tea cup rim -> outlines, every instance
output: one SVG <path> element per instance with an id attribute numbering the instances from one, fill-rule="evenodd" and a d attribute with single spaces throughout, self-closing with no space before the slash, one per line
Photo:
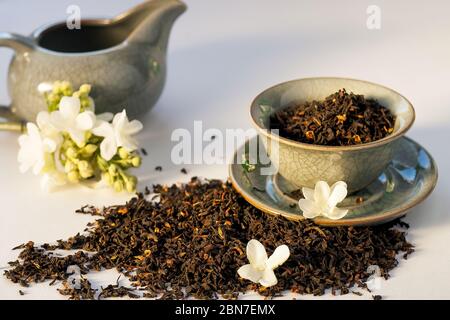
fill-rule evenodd
<path id="1" fill-rule="evenodd" d="M 322 151 L 333 151 L 337 152 L 342 151 L 353 151 L 378 147 L 392 142 L 405 135 L 405 134 L 412 126 L 416 118 L 415 110 L 411 102 L 404 96 L 398 92 L 386 86 L 372 82 L 353 78 L 341 77 L 308 77 L 304 78 L 300 78 L 287 81 L 276 84 L 260 92 L 253 100 L 250 106 L 250 119 L 253 125 L 257 130 L 261 134 L 268 138 L 276 140 L 277 142 L 296 147 L 300 147 L 304 149 Z M 262 96 L 270 91 L 294 82 L 304 81 L 305 80 L 348 80 L 373 85 L 387 90 L 397 95 L 406 101 L 408 108 L 408 112 L 410 115 L 408 122 L 403 125 L 400 129 L 381 139 L 366 143 L 344 146 L 330 146 L 326 145 L 310 144 L 289 139 L 273 133 L 267 128 L 260 125 L 258 123 L 254 116 L 253 110 L 258 106 L 257 102 Z"/>

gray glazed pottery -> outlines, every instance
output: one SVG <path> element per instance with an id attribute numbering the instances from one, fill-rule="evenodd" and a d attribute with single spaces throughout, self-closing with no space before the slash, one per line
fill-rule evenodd
<path id="1" fill-rule="evenodd" d="M 255 98 L 251 106 L 251 119 L 263 141 L 270 158 L 277 170 L 279 175 L 291 185 L 289 189 L 293 190 L 303 187 L 313 188 L 316 182 L 320 180 L 325 181 L 330 185 L 338 181 L 343 181 L 347 183 L 349 193 L 362 189 L 378 178 L 391 160 L 399 140 L 413 124 L 415 117 L 415 113 L 412 105 L 406 98 L 393 90 L 377 84 L 359 80 L 340 78 L 307 78 L 287 82 L 279 84 L 264 91 Z M 363 95 L 367 98 L 372 98 L 378 100 L 380 104 L 386 107 L 396 116 L 396 120 L 393 133 L 380 140 L 359 145 L 343 146 L 325 146 L 302 143 L 281 137 L 267 130 L 270 126 L 269 121 L 272 113 L 293 103 L 302 103 L 313 100 L 321 100 L 342 88 L 348 91 Z M 276 145 L 276 149 L 270 146 Z"/>
<path id="2" fill-rule="evenodd" d="M 394 151 L 392 159 L 379 177 L 364 188 L 348 196 L 339 206 L 349 210 L 345 218 L 334 220 L 323 217 L 313 218 L 316 224 L 328 226 L 375 225 L 393 220 L 404 215 L 428 197 L 434 189 L 438 179 L 438 170 L 435 162 L 430 154 L 418 143 L 406 137 L 398 138 L 397 147 Z M 264 212 L 275 215 L 280 215 L 292 220 L 304 220 L 303 214 L 298 205 L 298 200 L 303 197 L 300 192 L 288 193 L 284 192 L 288 186 L 285 180 L 278 175 L 263 175 L 261 169 L 270 165 L 258 158 L 254 170 L 248 171 L 239 162 L 240 156 L 257 138 L 256 137 L 249 140 L 236 151 L 233 162 L 229 166 L 229 176 L 234 188 L 251 204 Z"/>
<path id="3" fill-rule="evenodd" d="M 151 0 L 143 3 L 112 19 L 99 19 L 81 20 L 81 29 L 69 29 L 65 22 L 53 24 L 39 28 L 29 37 L 8 33 L 0 33 L 0 45 L 14 49 L 15 53 L 9 68 L 8 87 L 12 103 L 10 107 L 0 107 L 0 117 L 11 120 L 0 124 L 0 129 L 21 130 L 20 120 L 34 121 L 38 112 L 46 109 L 45 101 L 36 89 L 40 83 L 67 80 L 71 82 L 75 88 L 84 83 L 89 83 L 93 86 L 92 95 L 96 104 L 96 112 L 120 112 L 124 107 L 131 118 L 138 118 L 151 109 L 161 94 L 165 82 L 166 70 L 166 53 L 170 30 L 176 18 L 185 11 L 186 6 L 178 0 Z"/>

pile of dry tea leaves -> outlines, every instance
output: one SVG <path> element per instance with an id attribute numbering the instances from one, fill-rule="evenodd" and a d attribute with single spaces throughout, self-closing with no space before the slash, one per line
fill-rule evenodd
<path id="1" fill-rule="evenodd" d="M 335 146 L 341 146 L 352 145 L 371 142 L 381 139 L 393 132 L 394 128 L 395 118 L 388 109 L 381 105 L 375 100 L 371 99 L 367 99 L 362 95 L 348 93 L 343 89 L 329 96 L 323 101 L 313 101 L 298 105 L 289 106 L 274 113 L 270 119 L 270 128 L 279 130 L 280 136 L 300 142 L 312 144 Z"/>
<path id="2" fill-rule="evenodd" d="M 151 193 L 139 194 L 124 205 L 114 206 L 100 210 L 90 207 L 84 207 L 77 212 L 103 216 L 88 226 L 83 234 L 78 234 L 68 239 L 37 247 L 31 242 L 18 247 L 24 250 L 19 254 L 19 260 L 10 263 L 12 269 L 5 271 L 5 276 L 14 282 L 27 286 L 30 282 L 55 281 L 62 280 L 64 285 L 60 292 L 69 295 L 73 299 L 94 299 L 94 291 L 83 277 L 79 288 L 71 288 L 67 268 L 74 265 L 79 267 L 81 276 L 89 271 L 114 268 L 130 279 L 136 292 L 114 284 L 98 291 L 96 297 L 125 296 L 136 297 L 137 292 L 143 291 L 145 297 L 159 297 L 164 299 L 193 297 L 200 298 L 217 298 L 219 294 L 226 298 L 237 298 L 240 293 L 252 289 L 265 296 L 276 296 L 287 290 L 303 294 L 323 295 L 328 288 L 334 294 L 344 294 L 350 292 L 353 286 L 365 287 L 364 281 L 370 276 L 366 269 L 371 265 L 378 265 L 384 278 L 388 278 L 388 272 L 398 264 L 396 257 L 398 253 L 403 253 L 405 259 L 413 250 L 411 244 L 406 241 L 404 231 L 394 226 L 407 227 L 404 223 L 399 222 L 373 227 L 341 227 L 327 228 L 318 226 L 310 221 L 295 222 L 266 214 L 251 206 L 231 187 L 230 183 L 217 180 L 204 181 L 194 178 L 187 184 L 167 186 L 155 185 Z M 265 288 L 240 278 L 237 273 L 237 269 L 248 262 L 245 252 L 247 242 L 251 239 L 257 239 L 267 248 L 270 255 L 277 246 L 284 244 L 289 246 L 291 254 L 288 260 L 275 270 L 278 280 L 277 286 Z M 76 253 L 61 258 L 51 252 L 56 249 L 76 249 Z"/>

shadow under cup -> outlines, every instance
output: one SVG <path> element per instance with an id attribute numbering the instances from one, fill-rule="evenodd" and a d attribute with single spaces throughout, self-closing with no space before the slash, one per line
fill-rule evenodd
<path id="1" fill-rule="evenodd" d="M 316 182 L 320 180 L 325 181 L 330 185 L 338 181 L 343 181 L 347 183 L 349 194 L 362 189 L 379 177 L 391 160 L 398 141 L 413 124 L 415 117 L 415 112 L 413 107 L 407 99 L 395 91 L 377 84 L 359 80 L 340 78 L 307 78 L 282 83 L 274 86 L 264 91 L 256 97 L 252 103 L 250 112 L 253 123 L 262 139 L 272 163 L 277 169 L 279 175 L 294 189 L 305 187 L 313 188 Z M 314 100 L 321 100 L 343 88 L 352 93 L 364 95 L 366 99 L 375 99 L 383 106 L 389 109 L 396 118 L 393 132 L 385 138 L 365 144 L 346 146 L 327 146 L 302 143 L 282 137 L 270 131 L 270 118 L 271 114 L 292 104 L 299 104 Z"/>

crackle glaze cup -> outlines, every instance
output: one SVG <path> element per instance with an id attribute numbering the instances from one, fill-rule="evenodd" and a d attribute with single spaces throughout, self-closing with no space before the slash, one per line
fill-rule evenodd
<path id="1" fill-rule="evenodd" d="M 391 160 L 393 152 L 399 140 L 413 124 L 415 117 L 415 111 L 410 102 L 400 94 L 389 88 L 370 82 L 352 79 L 324 77 L 325 78 L 306 78 L 285 82 L 274 86 L 264 91 L 255 98 L 251 105 L 251 118 L 265 146 L 269 156 L 279 175 L 294 188 L 306 187 L 313 188 L 316 182 L 320 180 L 326 181 L 330 185 L 338 181 L 346 181 L 349 193 L 362 189 L 378 178 Z M 327 146 L 302 143 L 282 137 L 270 131 L 270 115 L 274 112 L 294 103 L 298 104 L 313 100 L 321 100 L 342 88 L 357 94 L 362 94 L 367 98 L 373 98 L 391 111 L 396 118 L 394 130 L 391 134 L 384 138 L 373 142 L 357 145 L 345 146 Z M 273 143 L 277 143 L 277 148 L 272 148 Z"/>
<path id="2" fill-rule="evenodd" d="M 10 47 L 16 52 L 9 67 L 8 80 L 8 88 L 12 102 L 10 107 L 0 106 L 0 117 L 10 121 L 0 123 L 0 130 L 23 130 L 22 121 L 34 121 L 38 112 L 47 109 L 45 101 L 37 89 L 40 83 L 68 80 L 77 88 L 84 83 L 92 84 L 93 89 L 91 94 L 96 104 L 96 112 L 119 112 L 125 108 L 130 117 L 137 119 L 152 108 L 162 92 L 166 74 L 166 54 L 169 35 L 173 24 L 177 17 L 186 10 L 185 4 L 177 0 L 149 0 L 112 19 L 81 19 L 80 29 L 69 29 L 64 21 L 39 28 L 28 37 L 0 31 L 0 47 Z"/>

